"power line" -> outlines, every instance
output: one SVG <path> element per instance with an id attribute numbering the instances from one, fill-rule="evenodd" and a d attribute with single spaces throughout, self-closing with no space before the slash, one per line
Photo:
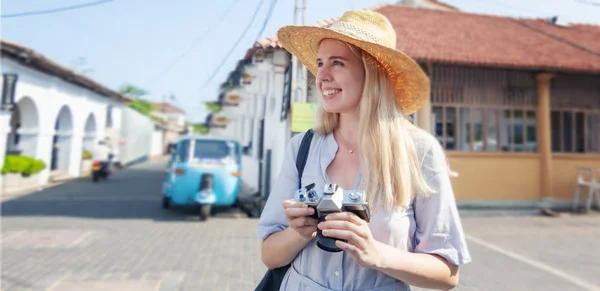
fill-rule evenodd
<path id="1" fill-rule="evenodd" d="M 95 6 L 112 2 L 112 0 L 101 0 L 95 2 L 83 4 L 64 7 L 54 9 L 34 11 L 11 14 L 1 15 L 1 18 L 13 18 L 18 17 L 38 15 L 47 14 L 52 14 L 72 10 Z"/>
<path id="2" fill-rule="evenodd" d="M 231 48 L 229 52 L 227 54 L 222 60 L 222 61 L 217 68 L 209 78 L 202 86 L 199 91 L 201 92 L 216 75 L 221 68 L 224 64 L 225 62 L 233 52 L 239 43 L 243 38 L 246 34 L 250 28 L 252 23 L 253 23 L 256 18 L 256 16 L 262 5 L 264 0 L 260 0 L 259 4 L 258 4 L 250 21 L 246 27 L 242 34 L 237 40 Z"/>
<path id="3" fill-rule="evenodd" d="M 230 12 L 232 8 L 236 6 L 239 0 L 235 0 L 225 11 L 219 18 L 216 22 L 212 23 L 215 24 L 209 28 L 203 35 L 196 39 L 190 48 L 176 59 L 162 72 L 154 78 L 151 84 L 153 84 L 168 73 L 173 67 L 190 53 L 201 43 L 202 43 L 206 36 L 221 23 Z"/>
<path id="4" fill-rule="evenodd" d="M 258 34 L 256 38 L 257 41 L 258 39 L 259 41 L 260 37 L 264 31 L 268 22 L 269 21 L 272 14 L 273 9 L 276 3 L 276 0 L 272 0 L 269 8 L 268 13 Z"/>
<path id="5" fill-rule="evenodd" d="M 587 0 L 577 0 L 578 2 L 591 5 L 596 6 L 600 6 L 600 2 L 594 2 Z"/>

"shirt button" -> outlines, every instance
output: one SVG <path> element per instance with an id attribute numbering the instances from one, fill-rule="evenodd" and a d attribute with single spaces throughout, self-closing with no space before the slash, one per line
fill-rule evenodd
<path id="1" fill-rule="evenodd" d="M 339 271 L 335 271 L 335 276 L 339 276 L 340 272 L 339 274 Z"/>

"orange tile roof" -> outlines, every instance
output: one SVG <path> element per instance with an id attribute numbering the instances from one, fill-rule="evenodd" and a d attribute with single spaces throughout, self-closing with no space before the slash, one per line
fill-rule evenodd
<path id="1" fill-rule="evenodd" d="M 445 11 L 410 7 L 398 5 L 383 5 L 373 9 L 387 16 L 396 29 L 397 35 L 397 48 L 418 61 L 430 61 L 434 63 L 442 63 L 511 68 L 558 71 L 566 72 L 571 71 L 600 73 L 600 27 L 591 25 L 575 25 L 568 27 L 558 27 L 535 19 L 523 19 L 468 13 L 457 11 Z M 274 36 L 256 42 L 255 47 L 247 52 L 251 56 L 258 49 L 281 48 Z M 319 26 L 327 26 L 338 18 L 334 18 L 315 24 Z"/>
<path id="2" fill-rule="evenodd" d="M 172 112 L 185 113 L 183 110 L 169 103 L 154 103 L 155 110 L 158 111 Z"/>

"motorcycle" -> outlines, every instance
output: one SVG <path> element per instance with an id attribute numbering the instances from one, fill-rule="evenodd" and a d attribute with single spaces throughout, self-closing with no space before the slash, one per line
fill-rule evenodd
<path id="1" fill-rule="evenodd" d="M 101 178 L 107 180 L 111 173 L 110 167 L 112 156 L 111 154 L 108 161 L 104 161 L 94 160 L 92 164 L 91 173 L 92 178 L 93 182 L 97 182 Z"/>

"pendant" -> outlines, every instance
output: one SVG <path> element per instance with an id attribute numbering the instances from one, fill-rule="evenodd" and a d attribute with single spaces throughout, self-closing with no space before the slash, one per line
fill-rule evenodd
<path id="1" fill-rule="evenodd" d="M 350 150 L 348 151 L 350 155 L 351 154 L 353 153 L 353 150 Z"/>

